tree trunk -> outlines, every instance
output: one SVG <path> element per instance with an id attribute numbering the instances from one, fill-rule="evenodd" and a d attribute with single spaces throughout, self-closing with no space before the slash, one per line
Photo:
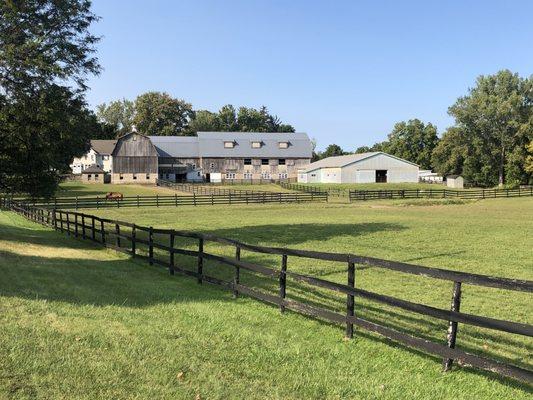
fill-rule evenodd
<path id="1" fill-rule="evenodd" d="M 505 154 L 505 149 L 506 148 L 502 147 L 501 152 L 500 162 L 499 169 L 499 185 L 500 187 L 504 185 L 504 174 Z"/>

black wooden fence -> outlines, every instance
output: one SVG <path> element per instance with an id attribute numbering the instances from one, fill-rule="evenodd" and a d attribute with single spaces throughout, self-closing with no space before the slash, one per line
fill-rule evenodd
<path id="1" fill-rule="evenodd" d="M 284 188 L 300 192 L 309 193 L 327 193 L 331 195 L 341 195 L 348 192 L 342 189 L 326 188 L 322 188 L 314 186 L 298 184 L 299 183 L 294 183 L 280 182 L 279 185 Z"/>
<path id="2" fill-rule="evenodd" d="M 465 190 L 433 189 L 416 189 L 394 190 L 354 190 L 349 192 L 349 197 L 350 201 L 366 200 L 389 199 L 439 198 L 462 199 L 480 199 L 497 198 L 520 197 L 533 196 L 533 188 L 518 188 L 516 189 L 487 189 Z"/>
<path id="3" fill-rule="evenodd" d="M 79 238 L 92 240 L 106 246 L 168 269 L 171 275 L 178 273 L 194 277 L 200 284 L 205 282 L 221 286 L 233 292 L 234 296 L 241 294 L 279 306 L 282 313 L 287 309 L 316 318 L 345 325 L 347 338 L 354 335 L 354 326 L 378 334 L 402 345 L 443 358 L 443 370 L 449 370 L 455 360 L 461 365 L 475 367 L 529 383 L 533 383 L 533 371 L 482 355 L 473 354 L 457 348 L 457 328 L 460 323 L 529 337 L 533 336 L 533 325 L 503 320 L 461 312 L 460 308 L 463 285 L 470 285 L 533 293 L 533 281 L 529 281 L 495 277 L 427 267 L 355 255 L 269 247 L 246 244 L 235 240 L 200 233 L 140 226 L 132 223 L 107 219 L 82 213 L 40 208 L 21 203 L 7 202 L 6 207 L 32 220 L 52 227 L 57 230 Z M 447 310 L 379 294 L 355 287 L 356 265 L 366 265 L 434 279 L 445 280 L 453 283 L 451 309 Z M 390 306 L 442 320 L 448 321 L 446 344 L 438 343 L 402 332 L 395 329 L 366 320 L 356 315 L 354 300 L 356 296 Z M 346 295 L 345 313 L 336 312 L 321 306 L 287 298 L 287 277 L 294 281 Z M 288 264 L 289 257 L 331 261 L 344 264 L 347 268 L 346 285 L 290 271 Z M 278 286 L 278 291 L 275 295 L 241 283 L 241 269 L 275 280 Z M 241 260 L 242 251 L 282 256 L 278 269 Z M 226 280 L 207 275 L 204 269 L 206 260 L 230 267 L 234 278 Z M 204 246 L 208 241 L 233 247 L 235 257 L 229 257 L 209 253 Z M 175 254 L 194 259 L 195 268 L 191 270 L 176 262 Z M 176 247 L 176 237 L 196 241 L 196 249 Z"/>
<path id="4" fill-rule="evenodd" d="M 218 195 L 249 195 L 267 193 L 278 193 L 278 192 L 259 190 L 248 190 L 225 188 L 221 188 L 214 185 L 199 184 L 187 183 L 178 183 L 165 180 L 161 179 L 158 179 L 157 184 L 160 186 L 170 188 L 179 191 L 198 194 L 201 195 L 209 195 L 213 194 Z"/>
<path id="5" fill-rule="evenodd" d="M 54 198 L 47 200 L 39 200 L 19 199 L 16 201 L 22 201 L 38 207 L 65 209 L 95 208 L 146 207 L 150 206 L 155 207 L 175 206 L 174 207 L 193 205 L 191 206 L 211 205 L 254 204 L 277 203 L 293 203 L 323 201 L 328 201 L 328 196 L 324 193 L 293 193 L 271 192 L 250 192 L 246 193 L 236 193 L 201 195 L 194 193 L 191 195 L 183 195 L 127 196 L 120 199 L 108 199 L 99 196 L 93 197 L 66 197 Z M 0 202 L 5 204 L 10 201 L 8 197 L 1 197 Z"/>

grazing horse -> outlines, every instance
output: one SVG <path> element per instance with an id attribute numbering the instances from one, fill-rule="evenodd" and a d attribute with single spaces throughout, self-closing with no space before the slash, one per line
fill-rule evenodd
<path id="1" fill-rule="evenodd" d="M 123 198 L 123 194 L 119 192 L 110 192 L 106 194 L 106 200 L 122 200 Z"/>

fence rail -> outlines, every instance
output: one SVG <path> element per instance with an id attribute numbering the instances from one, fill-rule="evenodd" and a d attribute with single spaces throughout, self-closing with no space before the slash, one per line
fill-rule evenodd
<path id="1" fill-rule="evenodd" d="M 339 189 L 325 188 L 321 188 L 314 186 L 305 185 L 294 183 L 280 182 L 279 185 L 283 188 L 300 192 L 309 193 L 326 193 L 330 195 L 342 195 L 342 193 L 346 193 L 345 190 Z"/>
<path id="2" fill-rule="evenodd" d="M 165 187 L 184 192 L 194 193 L 202 195 L 209 195 L 213 194 L 218 195 L 231 195 L 235 194 L 240 195 L 251 195 L 261 193 L 279 193 L 277 192 L 268 191 L 260 190 L 246 190 L 238 189 L 220 188 L 214 185 L 210 185 L 187 183 L 178 183 L 165 180 L 161 179 L 158 179 L 157 184 L 160 186 Z"/>
<path id="3" fill-rule="evenodd" d="M 41 200 L 15 199 L 15 201 L 22 201 L 38 207 L 63 209 L 100 208 L 143 207 L 159 207 L 172 206 L 176 207 L 189 205 L 196 206 L 206 205 L 237 204 L 293 203 L 321 201 L 328 201 L 328 196 L 324 193 L 299 193 L 265 192 L 231 193 L 221 194 L 199 195 L 195 193 L 192 195 L 183 195 L 127 196 L 120 199 L 110 199 L 108 200 L 104 197 L 71 197 L 53 198 L 49 200 Z M 1 197 L 0 201 L 5 204 L 13 200 L 7 197 Z"/>
<path id="4" fill-rule="evenodd" d="M 416 189 L 394 190 L 354 190 L 349 192 L 349 201 L 385 199 L 403 199 L 426 198 L 441 198 L 474 199 L 500 198 L 533 196 L 533 188 L 519 188 L 515 189 L 488 189 L 466 190 L 432 189 Z"/>
<path id="5" fill-rule="evenodd" d="M 278 306 L 281 312 L 290 310 L 313 317 L 345 325 L 347 337 L 352 338 L 355 326 L 376 333 L 403 345 L 443 358 L 443 370 L 449 370 L 455 360 L 461 365 L 472 366 L 531 384 L 533 380 L 533 371 L 495 359 L 472 353 L 456 348 L 459 323 L 525 336 L 533 337 L 533 325 L 469 314 L 460 311 L 463 284 L 533 293 L 533 281 L 495 277 L 427 267 L 349 254 L 332 253 L 252 245 L 234 240 L 201 233 L 140 226 L 132 223 L 108 219 L 78 212 L 41 208 L 24 203 L 7 201 L 3 205 L 31 220 L 44 224 L 68 235 L 95 241 L 103 245 L 147 261 L 151 265 L 166 267 L 171 275 L 179 273 L 196 278 L 199 284 L 205 282 L 221 286 L 232 291 L 235 297 L 241 294 Z M 447 310 L 375 293 L 355 287 L 356 265 L 367 265 L 419 276 L 453 282 L 451 308 Z M 364 319 L 355 314 L 355 296 L 365 299 L 448 322 L 445 345 L 408 334 Z M 287 277 L 294 281 L 346 295 L 345 313 L 340 313 L 321 306 L 287 298 Z M 347 266 L 347 283 L 343 284 L 291 271 L 287 262 L 292 257 L 339 262 Z M 243 284 L 240 279 L 242 269 L 275 281 L 279 290 L 274 294 Z M 241 251 L 281 256 L 279 270 L 241 259 Z M 234 279 L 226 280 L 207 275 L 204 268 L 206 260 L 230 267 Z M 230 257 L 209 253 L 204 246 L 207 242 L 215 242 L 233 248 L 235 257 Z M 175 258 L 176 254 L 194 259 L 196 268 L 192 270 L 178 265 Z M 181 237 L 196 241 L 196 249 L 177 247 L 175 239 Z M 139 236 L 142 231 L 144 238 Z"/>

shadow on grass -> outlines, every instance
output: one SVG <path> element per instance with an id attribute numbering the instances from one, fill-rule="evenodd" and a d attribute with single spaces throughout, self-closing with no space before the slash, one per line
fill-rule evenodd
<path id="1" fill-rule="evenodd" d="M 208 233 L 216 236 L 235 239 L 252 244 L 260 242 L 267 243 L 272 246 L 285 246 L 304 243 L 312 241 L 322 241 L 337 237 L 347 236 L 353 237 L 380 232 L 398 232 L 406 229 L 403 225 L 392 223 L 371 223 L 349 224 L 324 224 L 306 223 L 304 224 L 279 224 L 246 226 L 235 228 L 228 228 L 205 231 L 203 233 Z"/>
<path id="2" fill-rule="evenodd" d="M 125 307 L 143 307 L 157 304 L 179 302 L 232 301 L 228 292 L 197 285 L 194 279 L 169 279 L 166 270 L 150 267 L 143 261 L 138 262 L 127 258 L 107 261 L 39 256 L 20 255 L 9 251 L 2 251 L 0 255 L 0 295 L 30 299 L 42 299 L 79 304 L 86 304 L 99 306 L 114 305 Z M 73 240 L 52 231 L 8 226 L 0 226 L 0 239 L 47 245 L 66 248 L 99 248 L 89 241 Z M 361 311 L 361 316 L 367 319 L 416 336 L 431 338 L 430 336 L 417 331 L 417 325 L 429 322 L 413 316 L 409 319 L 393 311 L 366 305 L 366 312 Z M 381 229 L 389 229 L 380 224 L 372 224 L 371 228 L 363 229 L 358 225 L 343 225 L 344 229 L 332 229 L 320 234 L 322 238 L 347 234 L 356 235 L 377 230 L 379 225 Z M 356 336 L 378 341 L 439 361 L 438 357 L 432 356 L 359 329 Z M 522 389 L 529 393 L 533 392 L 531 387 L 490 373 L 472 369 L 473 373 L 501 381 L 507 385 Z M 280 234 L 282 238 L 274 237 L 283 244 L 285 240 L 303 240 L 304 235 L 296 236 L 276 231 L 279 227 L 275 225 L 267 230 L 272 235 Z M 300 286 L 297 297 L 302 296 L 301 300 L 309 300 L 309 287 Z M 476 351 L 464 335 L 461 340 L 466 349 Z M 313 295 L 327 303 L 325 295 L 317 290 Z M 442 333 L 442 323 L 433 323 L 431 327 Z M 189 259 L 184 263 L 194 267 L 194 260 Z M 310 224 L 301 224 L 299 229 Z M 219 230 L 216 235 L 223 236 Z M 253 232 L 251 226 L 248 235 Z M 251 237 L 242 237 L 243 241 Z M 325 322 L 321 322 L 330 325 L 338 325 Z M 181 263 L 181 256 L 177 261 Z"/>

